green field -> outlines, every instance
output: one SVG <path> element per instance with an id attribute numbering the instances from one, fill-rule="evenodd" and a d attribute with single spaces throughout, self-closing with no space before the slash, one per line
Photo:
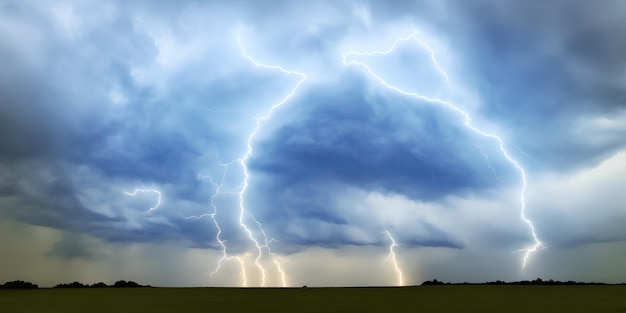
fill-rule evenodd
<path id="1" fill-rule="evenodd" d="M 626 312 L 626 286 L 509 286 L 453 285 L 449 286 L 428 286 L 397 288 L 295 288 L 291 289 L 269 288 L 128 288 L 80 289 L 0 290 L 0 312 L 134 312 L 336 312 Z"/>

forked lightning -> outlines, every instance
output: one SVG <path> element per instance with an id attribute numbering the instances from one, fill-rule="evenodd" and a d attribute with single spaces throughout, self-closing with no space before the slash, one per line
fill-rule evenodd
<path id="1" fill-rule="evenodd" d="M 469 129 L 476 133 L 488 138 L 496 140 L 500 150 L 503 155 L 516 169 L 520 175 L 522 184 L 520 191 L 520 203 L 521 207 L 520 212 L 521 220 L 529 227 L 533 243 L 530 247 L 518 250 L 525 253 L 522 259 L 522 270 L 526 267 L 529 258 L 531 254 L 544 247 L 536 232 L 535 228 L 531 220 L 526 217 L 526 202 L 525 197 L 527 186 L 527 175 L 524 169 L 508 152 L 505 148 L 502 138 L 495 134 L 486 132 L 478 128 L 472 124 L 470 114 L 464 111 L 452 103 L 436 98 L 431 98 L 415 92 L 410 91 L 406 91 L 389 83 L 384 79 L 373 71 L 367 64 L 351 59 L 351 57 L 358 56 L 366 56 L 387 55 L 395 51 L 400 42 L 412 40 L 416 42 L 429 51 L 433 64 L 445 79 L 448 84 L 450 82 L 447 74 L 439 65 L 435 57 L 434 50 L 427 44 L 418 38 L 418 33 L 414 32 L 408 36 L 397 39 L 389 50 L 383 51 L 364 52 L 350 51 L 343 54 L 343 65 L 348 66 L 354 65 L 362 67 L 373 78 L 385 87 L 402 95 L 445 106 L 451 109 L 464 117 L 464 125 Z"/>

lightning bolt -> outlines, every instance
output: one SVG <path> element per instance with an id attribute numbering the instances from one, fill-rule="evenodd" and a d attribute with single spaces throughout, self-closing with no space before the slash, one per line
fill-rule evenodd
<path id="1" fill-rule="evenodd" d="M 154 193 L 158 195 L 157 202 L 157 204 L 153 207 L 149 208 L 148 212 L 146 213 L 150 213 L 158 208 L 161 204 L 161 199 L 162 195 L 160 191 L 156 189 L 136 189 L 132 192 L 124 192 L 124 194 L 131 196 L 135 196 L 139 193 Z"/>
<path id="2" fill-rule="evenodd" d="M 214 188 L 214 192 L 211 196 L 210 203 L 212 209 L 213 209 L 212 213 L 204 214 L 197 216 L 190 216 L 185 219 L 197 219 L 205 217 L 210 217 L 217 230 L 216 239 L 221 248 L 222 256 L 219 260 L 215 268 L 210 274 L 211 280 L 215 274 L 220 270 L 223 262 L 235 260 L 239 263 L 241 269 L 240 274 L 242 278 L 242 287 L 248 287 L 247 275 L 244 261 L 240 257 L 232 256 L 228 254 L 225 240 L 221 239 L 222 230 L 216 218 L 217 212 L 217 207 L 215 203 L 215 200 L 218 195 L 227 194 L 238 194 L 238 192 L 226 191 L 222 191 L 224 180 L 228 172 L 228 168 L 232 164 L 228 163 L 224 164 L 220 163 L 219 165 L 226 168 L 224 171 L 219 184 L 215 182 L 211 176 L 206 176 L 198 175 L 198 179 L 208 179 L 211 184 Z M 219 156 L 216 148 L 216 153 L 219 163 Z"/>
<path id="3" fill-rule="evenodd" d="M 449 84 L 449 79 L 447 74 L 439 65 L 435 57 L 434 50 L 426 43 L 418 38 L 418 33 L 414 32 L 408 36 L 397 39 L 389 50 L 384 51 L 362 52 L 350 51 L 343 54 L 343 64 L 346 66 L 354 65 L 363 68 L 373 78 L 386 88 L 405 96 L 440 105 L 445 106 L 464 117 L 464 126 L 474 132 L 482 136 L 495 140 L 502 154 L 508 161 L 519 173 L 521 178 L 520 203 L 520 218 L 528 227 L 534 243 L 529 247 L 517 250 L 524 253 L 522 260 L 522 270 L 524 270 L 532 253 L 536 252 L 539 249 L 545 247 L 539 238 L 533 223 L 526 215 L 526 202 L 525 197 L 527 186 L 527 175 L 524 169 L 509 153 L 505 148 L 503 139 L 496 134 L 485 132 L 472 124 L 470 114 L 464 111 L 452 103 L 436 98 L 431 98 L 414 92 L 406 91 L 389 83 L 377 74 L 365 63 L 352 60 L 349 60 L 351 56 L 368 56 L 387 55 L 395 51 L 399 43 L 413 40 L 430 52 L 431 58 L 434 65 Z"/>
<path id="4" fill-rule="evenodd" d="M 250 175 L 247 162 L 253 154 L 253 142 L 264 121 L 270 119 L 274 112 L 293 97 L 301 86 L 309 77 L 303 73 L 288 70 L 281 66 L 264 64 L 257 61 L 247 53 L 238 31 L 236 32 L 237 40 L 242 57 L 252 63 L 255 67 L 267 70 L 277 70 L 284 74 L 296 76 L 300 78 L 290 92 L 278 102 L 271 106 L 265 114 L 255 119 L 255 127 L 247 138 L 245 153 L 239 158 L 227 163 L 218 164 L 226 168 L 219 183 L 215 182 L 210 176 L 198 176 L 199 179 L 208 179 L 213 186 L 215 191 L 212 195 L 211 202 L 212 213 L 203 214 L 199 216 L 190 216 L 189 219 L 207 217 L 211 218 L 217 230 L 216 240 L 222 249 L 222 255 L 215 268 L 211 273 L 211 277 L 220 271 L 223 261 L 236 260 L 241 266 L 242 285 L 247 288 L 248 282 L 244 260 L 240 257 L 228 255 L 226 241 L 221 239 L 222 230 L 216 218 L 218 210 L 214 199 L 219 195 L 228 194 L 237 196 L 239 200 L 239 225 L 247 235 L 250 240 L 255 246 L 257 251 L 254 263 L 261 275 L 261 287 L 265 286 L 267 278 L 267 271 L 261 262 L 264 252 L 269 255 L 280 276 L 282 286 L 287 288 L 287 276 L 277 255 L 271 251 L 270 244 L 278 240 L 268 237 L 261 224 L 246 208 L 245 201 L 245 195 L 248 188 Z M 240 165 L 244 175 L 243 181 L 236 191 L 226 191 L 222 190 L 225 178 L 230 166 Z M 256 238 L 251 228 L 245 222 L 246 218 L 251 219 L 262 236 L 262 242 Z M 214 145 L 218 162 L 220 162 L 217 149 Z"/>
<path id="5" fill-rule="evenodd" d="M 389 247 L 389 253 L 385 261 L 390 260 L 393 264 L 395 272 L 396 270 L 397 276 L 397 285 L 399 286 L 403 286 L 404 284 L 404 276 L 398 264 L 395 251 L 394 249 L 399 246 L 388 230 L 383 231 L 388 237 L 390 239 L 391 243 Z"/>
<path id="6" fill-rule="evenodd" d="M 264 69 L 277 70 L 285 74 L 301 77 L 288 95 L 275 104 L 263 115 L 256 119 L 256 126 L 248 137 L 245 154 L 238 160 L 244 172 L 244 178 L 243 185 L 239 194 L 239 207 L 240 211 L 239 222 L 241 227 L 245 231 L 252 242 L 256 245 L 258 252 L 255 260 L 255 264 L 261 272 L 262 278 L 262 282 L 261 286 L 264 286 L 266 282 L 266 270 L 260 263 L 260 259 L 263 254 L 263 249 L 267 250 L 278 270 L 281 276 L 283 286 L 287 287 L 286 275 L 278 259 L 271 251 L 270 244 L 274 239 L 269 240 L 260 223 L 252 215 L 248 213 L 263 235 L 264 242 L 262 246 L 254 236 L 251 230 L 243 220 L 247 212 L 245 205 L 245 194 L 249 186 L 249 175 L 247 163 L 248 159 L 252 156 L 253 152 L 252 144 L 263 122 L 269 119 L 276 110 L 291 99 L 295 94 L 301 85 L 308 79 L 307 75 L 301 72 L 287 70 L 281 66 L 273 65 L 266 65 L 257 61 L 247 53 L 238 31 L 237 34 L 237 39 L 240 50 L 243 57 L 251 62 L 255 67 Z"/>

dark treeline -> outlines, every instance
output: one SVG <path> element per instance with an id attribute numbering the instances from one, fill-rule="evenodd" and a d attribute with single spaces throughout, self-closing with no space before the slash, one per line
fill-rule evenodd
<path id="1" fill-rule="evenodd" d="M 466 282 L 460 283 L 454 283 L 439 281 L 436 279 L 426 281 L 421 284 L 423 286 L 448 285 L 626 285 L 626 283 L 611 284 L 598 282 L 587 282 L 567 281 L 543 280 L 540 278 L 531 281 L 527 280 L 509 282 L 501 281 L 501 280 L 479 283 L 470 283 Z M 79 282 L 65 283 L 58 284 L 52 288 L 128 288 L 153 287 L 149 285 L 141 285 L 132 281 L 119 280 L 112 285 L 108 285 L 102 282 L 95 283 L 91 285 L 83 284 Z M 20 280 L 5 282 L 4 284 L 0 285 L 0 289 L 37 289 L 39 285 Z"/>
<path id="2" fill-rule="evenodd" d="M 149 285 L 141 285 L 137 283 L 132 281 L 127 281 L 121 280 L 116 282 L 110 286 L 102 282 L 100 282 L 90 285 L 86 285 L 79 282 L 74 282 L 67 284 L 59 284 L 53 287 L 55 288 L 127 288 L 148 287 L 152 287 Z"/>
<path id="3" fill-rule="evenodd" d="M 426 281 L 421 284 L 422 286 L 437 285 L 609 285 L 611 284 L 596 282 L 589 282 L 565 281 L 556 281 L 551 279 L 547 280 L 543 280 L 540 278 L 531 281 L 527 280 L 508 282 L 498 280 L 489 282 L 479 283 L 470 283 L 466 282 L 460 283 L 454 283 L 438 281 L 437 279 Z M 626 283 L 616 284 L 618 285 L 622 285 L 626 284 Z"/>
<path id="4" fill-rule="evenodd" d="M 52 288 L 127 288 L 148 287 L 152 287 L 149 285 L 141 285 L 137 283 L 132 281 L 127 281 L 121 280 L 116 282 L 112 285 L 108 285 L 102 282 L 100 282 L 90 285 L 77 282 L 58 284 Z M 1 286 L 0 284 L 0 289 L 37 289 L 38 285 L 23 281 L 19 280 L 15 281 L 7 282 Z"/>
<path id="5" fill-rule="evenodd" d="M 0 285 L 0 289 L 37 289 L 38 285 L 32 283 L 19 280 L 8 282 L 7 282 L 2 285 Z"/>

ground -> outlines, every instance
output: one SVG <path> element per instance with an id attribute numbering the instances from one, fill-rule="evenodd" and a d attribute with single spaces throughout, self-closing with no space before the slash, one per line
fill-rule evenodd
<path id="1" fill-rule="evenodd" d="M 0 290 L 0 312 L 95 312 L 130 312 L 134 313 L 147 312 L 244 312 L 468 312 L 626 312 L 626 286 L 621 285 L 595 286 L 488 286 L 456 285 L 452 286 L 428 286 L 393 288 L 207 288 L 126 288 L 78 289 Z"/>

